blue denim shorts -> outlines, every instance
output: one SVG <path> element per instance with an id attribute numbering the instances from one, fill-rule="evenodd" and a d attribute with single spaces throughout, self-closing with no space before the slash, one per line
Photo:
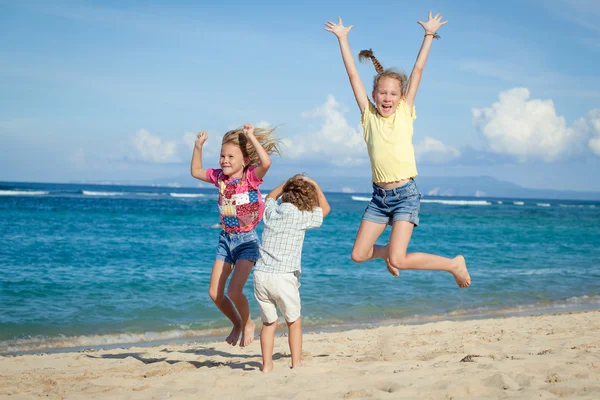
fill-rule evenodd
<path id="1" fill-rule="evenodd" d="M 421 195 L 414 180 L 411 180 L 403 185 L 393 189 L 385 190 L 374 184 L 373 185 L 373 193 L 372 198 L 363 215 L 363 219 L 374 223 L 391 225 L 395 221 L 407 221 L 412 223 L 417 227 L 419 223 L 420 200 Z"/>
<path id="2" fill-rule="evenodd" d="M 241 260 L 257 261 L 260 255 L 259 250 L 259 239 L 255 229 L 248 232 L 232 233 L 228 233 L 223 230 L 220 234 L 216 258 L 225 261 L 226 263 L 235 264 L 236 261 Z"/>

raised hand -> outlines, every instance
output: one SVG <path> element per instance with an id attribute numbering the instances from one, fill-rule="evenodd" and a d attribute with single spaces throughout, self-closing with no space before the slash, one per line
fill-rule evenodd
<path id="1" fill-rule="evenodd" d="M 247 124 L 244 124 L 243 129 L 245 135 L 252 134 L 254 134 L 255 128 L 252 124 L 248 123 L 245 123 Z"/>
<path id="2" fill-rule="evenodd" d="M 325 25 L 325 30 L 333 33 L 336 37 L 341 38 L 347 36 L 350 31 L 353 27 L 352 25 L 347 27 L 343 26 L 342 19 L 341 17 L 338 17 L 338 22 L 337 24 L 331 21 L 328 21 Z"/>
<path id="3" fill-rule="evenodd" d="M 419 25 L 421 25 L 425 30 L 426 34 L 435 34 L 439 28 L 447 23 L 448 21 L 441 22 L 442 17 L 439 13 L 432 17 L 432 13 L 430 10 L 428 16 L 428 21 L 426 22 L 421 21 L 417 21 Z"/>
<path id="4" fill-rule="evenodd" d="M 198 132 L 195 143 L 195 147 L 199 150 L 201 150 L 203 145 L 207 140 L 208 139 L 208 135 L 206 131 L 203 131 L 199 133 Z"/>

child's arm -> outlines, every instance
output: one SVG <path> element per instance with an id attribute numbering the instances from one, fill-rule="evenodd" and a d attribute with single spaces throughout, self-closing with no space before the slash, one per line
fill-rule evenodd
<path id="1" fill-rule="evenodd" d="M 249 123 L 246 123 L 243 129 L 246 136 L 250 142 L 251 142 L 255 149 L 260 161 L 260 165 L 256 167 L 255 172 L 258 179 L 261 179 L 265 176 L 271 165 L 271 160 L 269 155 L 259 142 L 254 135 L 254 131 L 255 129 L 253 125 Z"/>
<path id="2" fill-rule="evenodd" d="M 437 31 L 441 26 L 445 25 L 448 21 L 441 22 L 442 17 L 438 14 L 433 18 L 430 10 L 427 22 L 417 21 L 425 30 L 425 36 L 416 61 L 412 71 L 407 85 L 406 96 L 405 95 L 406 102 L 410 109 L 412 109 L 422 75 L 434 37 Z"/>
<path id="3" fill-rule="evenodd" d="M 353 26 L 344 27 L 342 23 L 342 18 L 338 16 L 339 22 L 336 24 L 330 21 L 325 24 L 325 30 L 333 33 L 338 39 L 343 60 L 356 100 L 361 113 L 362 114 L 368 105 L 368 99 L 366 91 L 358 73 L 350 48 L 348 40 L 348 35 Z"/>
<path id="4" fill-rule="evenodd" d="M 275 200 L 276 200 L 281 196 L 283 192 L 283 188 L 288 181 L 284 181 L 284 182 L 270 192 L 267 196 L 267 198 L 271 198 Z"/>
<path id="5" fill-rule="evenodd" d="M 310 178 L 303 176 L 302 179 L 312 184 L 313 184 L 316 189 L 318 202 L 319 207 L 321 207 L 323 214 L 323 218 L 324 218 L 329 214 L 330 210 L 330 206 L 324 194 L 319 186 L 315 181 Z"/>
<path id="6" fill-rule="evenodd" d="M 206 131 L 198 133 L 195 143 L 194 150 L 191 163 L 191 175 L 195 178 L 206 182 L 210 182 L 207 175 L 206 170 L 202 166 L 202 148 L 208 137 Z"/>

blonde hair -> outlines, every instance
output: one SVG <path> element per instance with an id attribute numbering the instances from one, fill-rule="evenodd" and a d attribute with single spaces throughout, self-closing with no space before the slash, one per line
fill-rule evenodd
<path id="1" fill-rule="evenodd" d="M 377 89 L 379 82 L 384 78 L 390 78 L 395 79 L 399 82 L 402 94 L 403 96 L 405 93 L 407 82 L 407 78 L 406 74 L 397 71 L 393 69 L 384 69 L 382 65 L 374 55 L 372 49 L 367 50 L 360 50 L 358 57 L 360 61 L 364 62 L 368 59 L 371 60 L 377 73 L 378 74 L 374 77 L 373 86 L 373 92 Z"/>
<path id="2" fill-rule="evenodd" d="M 256 166 L 260 165 L 260 160 L 255 148 L 245 135 L 243 128 L 238 128 L 227 132 L 223 137 L 222 141 L 222 145 L 229 143 L 231 143 L 237 146 L 241 149 L 244 159 L 249 158 L 250 160 L 249 164 L 244 167 L 246 168 L 251 165 Z M 269 155 L 275 153 L 280 154 L 280 141 L 272 133 L 278 128 L 276 127 L 272 129 L 260 128 L 256 128 L 254 132 L 254 136 Z"/>
<path id="3" fill-rule="evenodd" d="M 318 205 L 317 192 L 314 185 L 302 179 L 302 175 L 296 175 L 288 180 L 284 186 L 282 196 L 282 203 L 290 203 L 296 206 L 301 211 L 311 211 Z"/>

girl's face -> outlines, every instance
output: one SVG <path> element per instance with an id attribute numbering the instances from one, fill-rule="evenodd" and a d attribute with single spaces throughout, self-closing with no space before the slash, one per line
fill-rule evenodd
<path id="1" fill-rule="evenodd" d="M 387 77 L 380 80 L 377 87 L 372 94 L 377 109 L 380 115 L 387 118 L 394 113 L 400 101 L 402 95 L 400 83 L 397 79 Z"/>
<path id="2" fill-rule="evenodd" d="M 243 173 L 245 165 L 244 157 L 240 147 L 233 143 L 226 143 L 222 145 L 220 156 L 220 166 L 224 174 L 231 178 L 232 177 L 241 177 Z"/>

